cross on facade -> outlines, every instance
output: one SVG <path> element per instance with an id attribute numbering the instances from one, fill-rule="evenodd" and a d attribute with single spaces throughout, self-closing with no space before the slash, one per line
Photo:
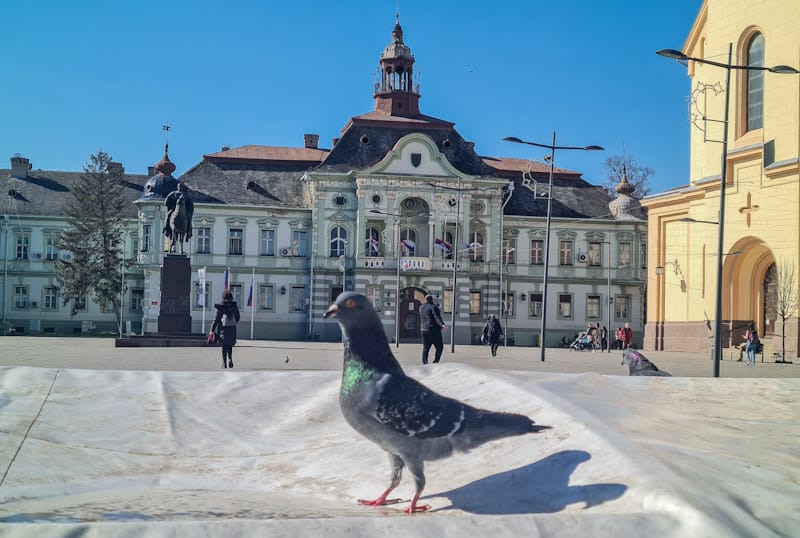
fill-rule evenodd
<path id="1" fill-rule="evenodd" d="M 749 191 L 747 194 L 747 205 L 743 207 L 739 208 L 739 212 L 746 214 L 746 222 L 748 229 L 751 224 L 751 213 L 757 211 L 760 207 L 757 205 L 751 205 L 751 194 Z"/>

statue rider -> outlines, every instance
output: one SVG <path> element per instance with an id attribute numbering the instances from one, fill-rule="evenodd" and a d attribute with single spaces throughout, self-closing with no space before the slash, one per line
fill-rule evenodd
<path id="1" fill-rule="evenodd" d="M 184 240 L 187 241 L 192 237 L 192 220 L 194 209 L 193 203 L 188 194 L 188 190 L 186 186 L 183 182 L 179 182 L 176 190 L 169 193 L 165 199 L 165 204 L 167 208 L 167 213 L 163 231 L 164 235 L 170 236 L 170 219 L 178 203 L 180 197 L 183 196 L 185 209 L 187 214 L 186 231 L 185 230 Z"/>

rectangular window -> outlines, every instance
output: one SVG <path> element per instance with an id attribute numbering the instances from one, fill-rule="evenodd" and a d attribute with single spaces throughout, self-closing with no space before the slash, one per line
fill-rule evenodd
<path id="1" fill-rule="evenodd" d="M 14 309 L 23 309 L 27 308 L 28 304 L 28 286 L 14 286 Z"/>
<path id="2" fill-rule="evenodd" d="M 43 304 L 43 310 L 47 310 L 54 311 L 58 309 L 57 298 L 58 300 L 58 288 L 54 286 L 46 286 L 43 291 L 44 291 L 43 296 L 44 301 Z"/>
<path id="3" fill-rule="evenodd" d="M 307 233 L 304 231 L 293 230 L 292 235 L 292 248 L 297 250 L 297 256 L 303 257 L 307 255 Z"/>
<path id="4" fill-rule="evenodd" d="M 643 269 L 647 269 L 647 243 L 642 242 L 641 245 L 641 263 L 640 267 Z"/>
<path id="5" fill-rule="evenodd" d="M 85 296 L 74 296 L 73 299 L 74 310 L 77 312 L 85 312 L 87 308 L 87 302 Z"/>
<path id="6" fill-rule="evenodd" d="M 237 304 L 240 309 L 244 307 L 243 298 L 243 288 L 242 284 L 238 283 L 236 284 L 230 284 L 229 288 L 233 295 L 233 299 Z"/>
<path id="7" fill-rule="evenodd" d="M 442 250 L 442 257 L 445 259 L 454 259 L 454 253 L 459 247 L 455 239 L 456 235 L 456 226 L 453 222 L 445 223 L 443 230 L 443 241 L 451 245 L 450 251 Z"/>
<path id="8" fill-rule="evenodd" d="M 531 240 L 531 265 L 544 265 L 544 241 L 536 239 L 537 240 Z"/>
<path id="9" fill-rule="evenodd" d="M 600 305 L 601 299 L 600 295 L 587 295 L 586 316 L 587 320 L 593 320 L 600 319 L 601 312 L 600 311 Z"/>
<path id="10" fill-rule="evenodd" d="M 452 313 L 452 298 L 453 296 L 452 289 L 445 289 L 443 292 L 443 301 L 441 307 L 442 313 Z"/>
<path id="11" fill-rule="evenodd" d="M 470 295 L 469 306 L 471 315 L 481 315 L 481 303 L 482 295 L 480 291 L 470 291 Z"/>
<path id="12" fill-rule="evenodd" d="M 143 238 L 141 248 L 141 252 L 149 252 L 151 247 L 152 225 L 146 223 L 143 227 Z"/>
<path id="13" fill-rule="evenodd" d="M 194 286 L 194 309 L 201 309 L 214 307 L 210 300 L 210 283 L 206 282 L 204 287 L 200 285 L 200 281 L 195 281 Z"/>
<path id="14" fill-rule="evenodd" d="M 143 311 L 144 295 L 144 289 L 131 289 L 131 299 L 129 309 L 131 313 L 140 313 Z"/>
<path id="15" fill-rule="evenodd" d="M 45 259 L 48 261 L 54 261 L 58 259 L 59 252 L 58 247 L 58 238 L 53 236 L 48 236 L 45 241 Z"/>
<path id="16" fill-rule="evenodd" d="M 275 256 L 275 230 L 269 229 L 261 229 L 260 246 L 260 256 Z"/>
<path id="17" fill-rule="evenodd" d="M 382 307 L 381 294 L 381 288 L 377 286 L 368 286 L 367 291 L 367 296 L 369 300 L 372 304 L 376 311 L 380 311 Z"/>
<path id="18" fill-rule="evenodd" d="M 559 294 L 559 298 L 558 319 L 572 319 L 573 315 L 572 302 L 572 294 Z"/>
<path id="19" fill-rule="evenodd" d="M 338 285 L 331 286 L 330 302 L 331 304 L 335 302 L 338 297 L 343 291 L 343 287 Z"/>
<path id="20" fill-rule="evenodd" d="M 529 316 L 533 318 L 541 318 L 542 310 L 542 293 L 529 293 Z"/>
<path id="21" fill-rule="evenodd" d="M 627 242 L 619 243 L 619 268 L 631 268 L 631 243 Z"/>
<path id="22" fill-rule="evenodd" d="M 305 311 L 306 297 L 306 290 L 304 286 L 292 286 L 291 290 L 290 303 L 290 311 L 295 312 L 300 312 Z"/>
<path id="23" fill-rule="evenodd" d="M 133 239 L 132 237 L 132 254 L 135 260 L 139 251 L 140 246 L 139 239 L 134 237 Z"/>
<path id="24" fill-rule="evenodd" d="M 602 243 L 598 242 L 589 242 L 587 255 L 588 259 L 588 265 L 593 267 L 597 267 L 601 266 L 601 247 Z"/>
<path id="25" fill-rule="evenodd" d="M 615 321 L 630 321 L 630 297 L 628 296 L 616 295 L 614 301 Z"/>
<path id="26" fill-rule="evenodd" d="M 29 259 L 29 246 L 30 240 L 29 236 L 25 235 L 19 235 L 16 239 L 16 259 L 21 260 L 25 260 Z"/>
<path id="27" fill-rule="evenodd" d="M 229 242 L 228 255 L 243 255 L 243 229 L 237 228 L 230 228 L 229 231 Z"/>
<path id="28" fill-rule="evenodd" d="M 259 287 L 259 292 L 258 305 L 261 310 L 274 311 L 274 285 L 261 284 Z"/>
<path id="29" fill-rule="evenodd" d="M 202 254 L 211 254 L 211 227 L 199 227 L 195 230 L 195 234 L 197 238 L 197 253 Z"/>
<path id="30" fill-rule="evenodd" d="M 502 313 L 503 317 L 515 317 L 515 294 L 512 290 L 507 293 L 503 291 L 501 300 L 502 306 Z"/>
<path id="31" fill-rule="evenodd" d="M 564 241 L 560 241 L 559 254 L 559 264 L 562 266 L 573 266 L 573 241 L 569 240 Z"/>
<path id="32" fill-rule="evenodd" d="M 504 241 L 504 249 L 503 247 L 504 258 L 503 260 L 506 265 L 511 264 L 515 264 L 516 258 L 516 238 L 509 238 Z"/>

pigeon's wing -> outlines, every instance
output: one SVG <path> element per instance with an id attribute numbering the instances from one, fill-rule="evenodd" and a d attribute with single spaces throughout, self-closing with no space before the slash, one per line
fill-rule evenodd
<path id="1" fill-rule="evenodd" d="M 464 427 L 465 421 L 479 413 L 476 409 L 453 399 L 439 395 L 418 382 L 408 377 L 386 374 L 377 383 L 375 396 L 376 400 L 375 417 L 379 422 L 398 433 L 420 439 L 430 439 L 453 436 Z"/>

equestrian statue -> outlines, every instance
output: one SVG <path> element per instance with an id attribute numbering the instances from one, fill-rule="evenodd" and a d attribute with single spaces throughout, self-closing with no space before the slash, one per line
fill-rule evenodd
<path id="1" fill-rule="evenodd" d="M 192 236 L 192 220 L 194 209 L 193 203 L 188 193 L 187 187 L 183 182 L 179 182 L 176 190 L 171 192 L 165 199 L 165 204 L 167 208 L 167 214 L 165 224 L 163 230 L 164 235 L 168 237 L 170 241 L 168 253 L 172 254 L 176 253 L 176 241 L 179 245 L 181 255 L 185 255 L 183 243 L 190 240 Z"/>

